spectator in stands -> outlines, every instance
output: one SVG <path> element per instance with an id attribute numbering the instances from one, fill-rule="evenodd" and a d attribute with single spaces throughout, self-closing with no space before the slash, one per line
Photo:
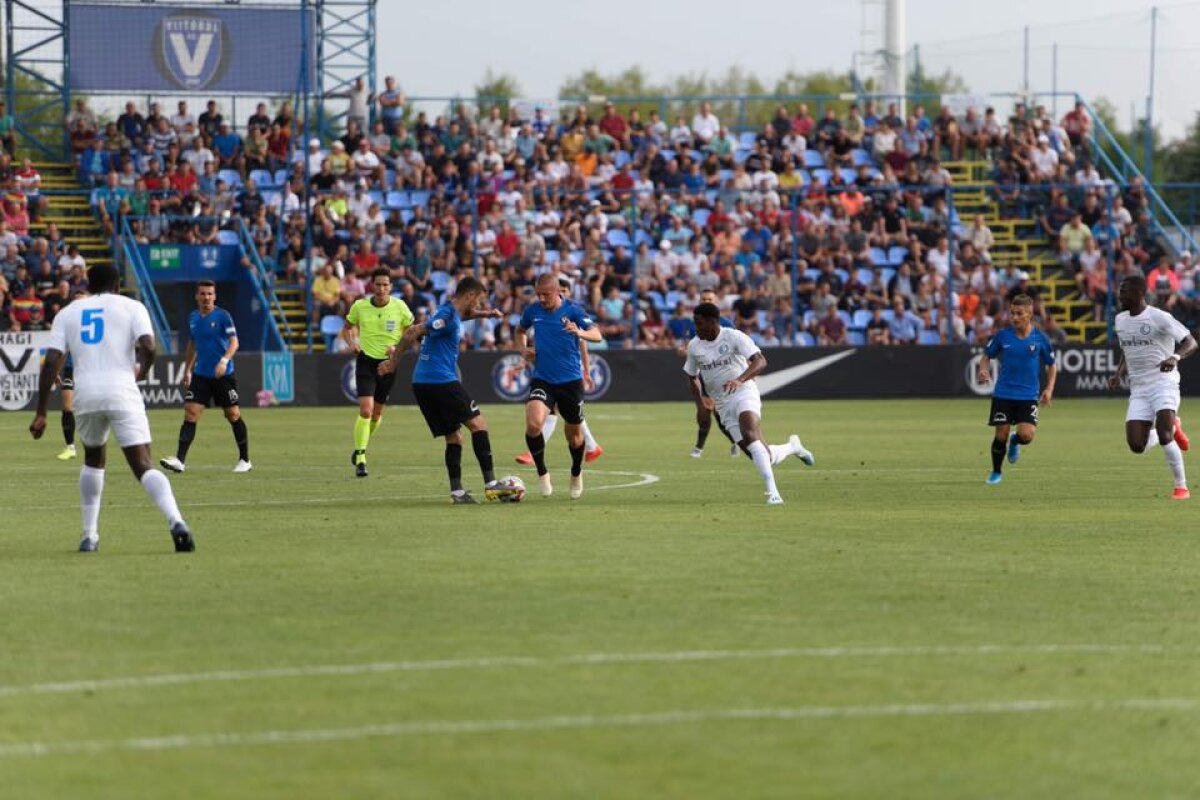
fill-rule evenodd
<path id="1" fill-rule="evenodd" d="M 16 127 L 14 118 L 8 111 L 5 101 L 0 100 L 0 144 L 8 155 L 15 156 L 16 148 L 14 132 Z"/>
<path id="2" fill-rule="evenodd" d="M 1086 241 L 1092 237 L 1092 231 L 1083 223 L 1081 214 L 1077 211 L 1072 214 L 1071 221 L 1060 229 L 1058 239 L 1058 256 L 1064 270 L 1068 270 L 1072 276 L 1080 267 L 1079 256 L 1084 250 Z"/>
<path id="3" fill-rule="evenodd" d="M 404 117 L 406 99 L 404 93 L 397 88 L 396 79 L 392 76 L 386 76 L 385 81 L 385 90 L 379 94 L 378 100 L 381 118 L 384 123 L 386 132 L 390 134 L 395 132 Z"/>
<path id="4" fill-rule="evenodd" d="M 220 170 L 229 169 L 241 172 L 245 170 L 245 164 L 242 158 L 242 143 L 240 137 L 233 133 L 228 121 L 220 121 L 219 132 L 213 139 L 213 146 Z"/>
<path id="5" fill-rule="evenodd" d="M 1076 102 L 1074 108 L 1063 117 L 1062 126 L 1066 133 L 1073 148 L 1087 152 L 1092 123 L 1090 118 L 1082 102 Z"/>
<path id="6" fill-rule="evenodd" d="M 706 101 L 701 103 L 699 111 L 695 114 L 692 120 L 691 129 L 695 137 L 694 141 L 696 148 L 701 149 L 709 145 L 720 132 L 721 124 L 717 116 L 712 112 L 711 104 Z"/>
<path id="7" fill-rule="evenodd" d="M 326 262 L 320 269 L 317 277 L 312 282 L 312 293 L 315 306 L 314 313 L 314 322 L 318 324 L 323 317 L 332 315 L 339 316 L 343 314 L 345 309 L 343 305 L 342 294 L 342 284 L 335 274 L 335 265 L 331 262 Z"/>
<path id="8" fill-rule="evenodd" d="M 64 117 L 64 126 L 67 132 L 72 135 L 81 128 L 94 135 L 98 132 L 98 128 L 96 116 L 88 107 L 84 98 L 75 98 L 73 110 Z"/>

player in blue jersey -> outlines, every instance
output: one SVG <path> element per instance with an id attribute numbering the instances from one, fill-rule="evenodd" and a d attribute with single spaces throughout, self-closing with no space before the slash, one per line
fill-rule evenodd
<path id="1" fill-rule="evenodd" d="M 994 437 L 991 444 L 992 470 L 986 482 L 991 485 L 1001 483 L 1001 470 L 1006 451 L 1009 463 L 1014 464 L 1018 461 L 1021 446 L 1032 444 L 1038 422 L 1039 404 L 1051 405 L 1057 373 L 1052 345 L 1044 334 L 1032 325 L 1033 301 L 1028 295 L 1018 294 L 1011 299 L 1009 305 L 1010 325 L 996 333 L 988 343 L 978 369 L 978 380 L 983 384 L 991 381 L 991 360 L 999 360 L 999 368 L 989 416 L 989 424 L 994 427 Z M 1043 364 L 1048 368 L 1045 386 L 1041 385 L 1041 371 Z"/>
<path id="2" fill-rule="evenodd" d="M 547 273 L 539 277 L 536 286 L 538 302 L 526 306 L 514 336 L 515 346 L 533 366 L 532 379 L 526 405 L 526 442 L 539 476 L 539 488 L 543 496 L 551 496 L 553 489 L 545 459 L 545 441 L 542 432 L 546 416 L 555 409 L 564 422 L 572 463 L 569 496 L 577 500 L 583 493 L 582 466 L 585 454 L 585 441 L 582 430 L 584 395 L 582 364 L 578 343 L 580 339 L 597 343 L 602 337 L 599 330 L 581 306 L 562 298 L 555 274 Z M 533 346 L 529 346 L 528 334 L 531 329 L 534 335 Z"/>
<path id="3" fill-rule="evenodd" d="M 183 382 L 187 387 L 184 400 L 185 418 L 180 430 L 176 456 L 160 459 L 161 466 L 175 472 L 184 472 L 187 453 L 194 440 L 197 422 L 211 401 L 221 407 L 230 426 L 240 456 L 232 472 L 245 473 L 252 469 L 248 448 L 248 431 L 240 412 L 233 358 L 238 349 L 238 339 L 233 319 L 228 312 L 216 306 L 216 286 L 212 280 L 198 281 L 195 296 L 198 308 L 191 313 L 188 321 L 190 337 L 186 352 Z"/>
<path id="4" fill-rule="evenodd" d="M 486 422 L 476 403 L 468 394 L 459 379 L 458 360 L 463 321 L 478 318 L 500 318 L 503 313 L 497 310 L 477 308 L 486 291 L 481 282 L 474 277 L 464 277 L 458 283 L 453 298 L 441 305 L 427 322 L 410 326 L 389 358 L 379 365 L 379 373 L 384 376 L 394 373 L 400 356 L 418 338 L 424 336 L 412 379 L 413 394 L 433 436 L 445 438 L 445 462 L 449 478 L 452 504 L 473 504 L 478 503 L 462 485 L 463 437 L 459 429 L 464 425 L 471 431 L 472 445 L 483 475 L 486 497 L 490 500 L 499 499 L 489 435 Z"/>

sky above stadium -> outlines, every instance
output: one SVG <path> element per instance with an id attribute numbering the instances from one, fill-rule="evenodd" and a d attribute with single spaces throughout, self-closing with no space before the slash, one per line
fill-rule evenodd
<path id="1" fill-rule="evenodd" d="M 637 63 L 657 82 L 682 74 L 722 74 L 733 64 L 770 82 L 787 71 L 850 70 L 854 52 L 861 49 L 862 8 L 858 0 L 762 0 L 751 3 L 684 3 L 673 0 L 608 0 L 603 4 L 541 0 L 420 4 L 385 0 L 378 5 L 379 75 L 394 74 L 410 96 L 469 96 L 487 68 L 515 76 L 526 98 L 554 98 L 563 80 L 591 67 L 609 75 Z M 1089 98 L 1106 97 L 1117 107 L 1122 127 L 1128 127 L 1131 114 L 1143 116 L 1149 82 L 1150 4 L 1144 0 L 1004 0 L 1000 3 L 977 0 L 908 0 L 908 45 L 919 45 L 922 63 L 932 73 L 949 68 L 962 75 L 974 93 L 1018 91 L 1023 75 L 1023 26 L 1030 26 L 1029 74 L 1033 91 L 1050 91 L 1053 84 L 1053 44 L 1058 43 L 1058 89 L 1079 91 Z M 1200 2 L 1160 4 L 1154 116 L 1169 139 L 1181 135 L 1200 109 L 1200 82 L 1194 78 L 1200 59 Z"/>

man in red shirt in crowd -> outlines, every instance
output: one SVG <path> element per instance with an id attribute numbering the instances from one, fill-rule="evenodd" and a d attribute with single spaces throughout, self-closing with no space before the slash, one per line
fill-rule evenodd
<path id="1" fill-rule="evenodd" d="M 599 122 L 599 129 L 619 142 L 622 148 L 629 148 L 628 131 L 628 125 L 625 119 L 616 111 L 613 103 L 609 102 L 605 106 L 604 114 Z"/>
<path id="2" fill-rule="evenodd" d="M 380 261 L 379 257 L 370 246 L 368 242 L 364 241 L 359 244 L 358 249 L 353 257 L 353 262 L 354 272 L 359 276 L 364 278 L 369 276 L 380 266 Z"/>
<path id="3" fill-rule="evenodd" d="M 804 137 L 806 141 L 811 141 L 811 135 L 814 128 L 815 122 L 809 113 L 807 104 L 801 103 L 797 112 L 791 123 L 792 131 Z"/>
<path id="4" fill-rule="evenodd" d="M 496 238 L 495 248 L 499 256 L 505 261 L 511 259 L 517 252 L 520 246 L 520 239 L 514 231 L 508 220 L 501 222 L 501 228 Z"/>
<path id="5" fill-rule="evenodd" d="M 1091 127 L 1091 120 L 1084 107 L 1082 102 L 1077 102 L 1073 110 L 1067 113 L 1062 120 L 1062 126 L 1066 131 L 1072 147 L 1086 147 L 1087 138 Z"/>

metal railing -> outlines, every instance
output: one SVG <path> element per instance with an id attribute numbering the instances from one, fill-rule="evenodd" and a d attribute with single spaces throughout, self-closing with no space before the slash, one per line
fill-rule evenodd
<path id="1" fill-rule="evenodd" d="M 113 238 L 134 276 L 142 302 L 148 310 L 157 338 L 161 342 L 166 353 L 175 353 L 175 347 L 171 329 L 168 324 L 167 320 L 148 270 L 143 260 L 127 218 L 121 218 L 119 235 Z"/>
<path id="2" fill-rule="evenodd" d="M 264 310 L 264 343 L 268 343 L 264 350 L 286 349 L 285 337 L 281 335 L 278 323 L 282 322 L 287 341 L 291 340 L 292 333 L 286 315 L 275 294 L 273 287 L 273 276 L 268 272 L 259 255 L 254 241 L 242 217 L 238 216 L 235 229 L 238 235 L 238 243 L 244 258 L 250 262 L 254 270 L 251 282 L 256 295 Z"/>

